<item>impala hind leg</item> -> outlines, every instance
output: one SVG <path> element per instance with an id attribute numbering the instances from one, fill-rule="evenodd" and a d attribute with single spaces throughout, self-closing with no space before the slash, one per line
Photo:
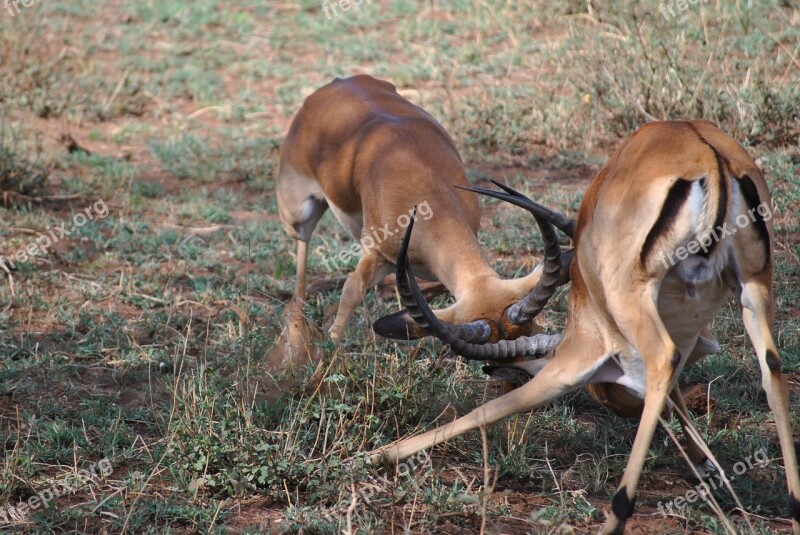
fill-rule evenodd
<path id="1" fill-rule="evenodd" d="M 327 208 L 327 203 L 318 182 L 313 178 L 297 172 L 290 166 L 282 164 L 278 173 L 276 192 L 280 218 L 287 233 L 297 241 L 296 272 L 294 296 L 283 312 L 287 323 L 268 355 L 268 362 L 273 373 L 291 372 L 312 361 L 314 345 L 308 324 L 303 314 L 307 288 L 306 278 L 308 254 L 308 243 L 315 227 Z"/>
<path id="2" fill-rule="evenodd" d="M 330 336 L 336 342 L 343 337 L 347 323 L 352 314 L 354 309 L 363 299 L 364 295 L 368 289 L 376 285 L 393 270 L 393 265 L 378 254 L 365 248 L 356 268 L 347 278 L 343 287 L 338 309 L 333 324 L 330 329 Z"/>
<path id="3" fill-rule="evenodd" d="M 639 479 L 651 445 L 652 439 L 682 363 L 681 355 L 668 333 L 658 313 L 656 302 L 657 288 L 648 287 L 639 292 L 627 292 L 628 299 L 609 300 L 608 304 L 616 323 L 627 340 L 639 353 L 645 364 L 646 376 L 646 390 L 643 410 L 629 459 L 620 484 L 611 502 L 611 514 L 601 530 L 602 534 L 619 534 L 624 532 L 625 524 L 634 511 Z"/>
<path id="4" fill-rule="evenodd" d="M 783 455 L 789 493 L 789 506 L 792 519 L 792 527 L 794 535 L 800 535 L 800 479 L 789 414 L 789 392 L 787 382 L 781 371 L 781 361 L 779 353 L 772 337 L 772 296 L 768 284 L 758 280 L 753 280 L 742 284 L 741 302 L 744 324 L 756 352 L 762 375 L 762 385 L 767 395 L 768 403 L 775 416 L 781 449 Z"/>
<path id="5" fill-rule="evenodd" d="M 691 415 L 684 399 L 680 388 L 676 384 L 669 396 L 675 407 L 675 411 L 681 424 L 686 445 L 686 453 L 700 476 L 704 477 L 711 471 L 717 470 L 716 466 L 708 456 L 713 456 L 709 454 L 708 444 L 698 442 L 702 438 L 692 422 Z M 719 344 L 707 324 L 701 331 L 694 348 L 686 360 L 685 369 L 707 355 L 711 355 L 719 351 Z"/>
<path id="6" fill-rule="evenodd" d="M 308 245 L 308 241 L 297 240 L 297 254 L 296 275 L 294 297 L 305 302 L 307 285 L 306 278 L 307 267 Z"/>
<path id="7" fill-rule="evenodd" d="M 283 315 L 286 319 L 286 323 L 275 343 L 266 358 L 273 374 L 292 373 L 297 371 L 314 360 L 314 354 L 315 344 L 312 332 L 317 332 L 312 329 L 303 313 L 306 296 L 307 241 L 297 240 L 297 271 L 294 295 L 284 309 Z"/>
<path id="8" fill-rule="evenodd" d="M 698 443 L 694 436 L 700 437 L 691 420 L 691 415 L 678 385 L 676 385 L 669 396 L 673 403 L 684 433 L 687 456 L 701 477 L 705 477 L 709 472 L 717 469 L 706 453 L 708 449 L 707 445 Z M 720 348 L 719 344 L 707 324 L 701 331 L 695 346 L 687 359 L 684 367 L 687 368 L 704 357 L 717 352 Z"/>
<path id="9" fill-rule="evenodd" d="M 328 206 L 320 185 L 316 179 L 299 172 L 287 164 L 281 163 L 276 182 L 276 194 L 280 219 L 287 233 L 297 241 L 297 274 L 295 292 L 295 296 L 304 299 L 306 290 L 305 282 L 308 242 L 318 222 L 326 210 Z"/>
<path id="10" fill-rule="evenodd" d="M 708 473 L 717 467 L 711 462 L 701 446 L 696 441 L 693 434 L 696 430 L 691 421 L 691 417 L 682 394 L 678 385 L 675 386 L 670 394 L 670 399 L 674 402 L 675 410 L 684 432 L 684 438 L 686 446 L 686 452 L 691 462 L 701 477 L 705 477 Z"/>

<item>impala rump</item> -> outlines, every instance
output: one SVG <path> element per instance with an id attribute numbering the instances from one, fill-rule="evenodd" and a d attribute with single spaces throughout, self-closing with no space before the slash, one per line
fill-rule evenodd
<path id="1" fill-rule="evenodd" d="M 575 254 L 570 273 L 571 284 L 566 325 L 561 341 L 550 352 L 527 364 L 535 363 L 535 375 L 523 386 L 484 404 L 451 423 L 377 450 L 370 458 L 397 460 L 513 414 L 540 407 L 575 389 L 586 387 L 597 399 L 616 413 L 641 415 L 629 460 L 611 505 L 611 513 L 600 533 L 621 534 L 635 506 L 638 483 L 665 406 L 674 405 L 685 435 L 687 456 L 699 474 L 714 457 L 691 420 L 677 380 L 682 370 L 696 360 L 720 348 L 707 326 L 733 292 L 739 300 L 744 325 L 758 358 L 762 384 L 774 415 L 786 472 L 793 534 L 800 535 L 800 477 L 789 415 L 789 392 L 772 332 L 774 316 L 770 246 L 772 239 L 771 212 L 766 181 L 752 158 L 737 142 L 706 121 L 648 123 L 626 139 L 589 187 L 580 208 L 574 236 Z M 481 351 L 468 346 L 469 354 L 484 354 L 514 342 L 502 340 Z M 664 265 L 656 259 L 663 253 L 678 258 L 674 265 Z M 458 353 L 465 354 L 445 333 L 436 333 Z M 533 204 L 517 198 L 515 204 Z M 425 304 L 416 300 L 421 311 Z"/>

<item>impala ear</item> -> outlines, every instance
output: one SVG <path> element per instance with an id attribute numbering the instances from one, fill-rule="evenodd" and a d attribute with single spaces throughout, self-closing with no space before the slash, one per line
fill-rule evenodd
<path id="1" fill-rule="evenodd" d="M 421 338 L 430 335 L 428 331 L 420 327 L 406 311 L 404 310 L 382 317 L 373 323 L 372 327 L 374 332 L 379 335 L 386 338 L 402 340 L 412 340 Z"/>

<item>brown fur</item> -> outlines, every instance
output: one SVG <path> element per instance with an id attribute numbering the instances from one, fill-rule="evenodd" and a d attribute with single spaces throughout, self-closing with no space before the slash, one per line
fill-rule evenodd
<path id="1" fill-rule="evenodd" d="M 366 291 L 393 270 L 404 232 L 397 221 L 417 205 L 428 206 L 430 218 L 418 218 L 408 254 L 416 274 L 442 282 L 454 295 L 457 303 L 436 313 L 439 318 L 454 324 L 483 319 L 491 324 L 493 339 L 531 334 L 534 325 L 513 326 L 505 319 L 504 310 L 527 294 L 540 278 L 539 272 L 517 280 L 501 280 L 485 260 L 476 236 L 481 219 L 476 194 L 455 188 L 470 186 L 455 144 L 445 130 L 428 113 L 399 95 L 392 84 L 364 75 L 343 79 L 337 79 L 310 95 L 294 118 L 281 151 L 277 188 L 280 215 L 287 232 L 299 241 L 307 241 L 327 206 L 331 206 L 335 214 L 356 240 L 362 238 L 387 225 L 393 236 L 382 240 L 372 249 L 363 248 L 358 265 L 345 282 L 338 312 L 330 330 L 334 340 L 342 336 L 348 319 Z M 400 315 L 396 319 L 412 338 L 427 335 L 406 316 Z M 304 259 L 298 255 L 297 296 L 305 292 Z"/>
<path id="2" fill-rule="evenodd" d="M 527 384 L 485 404 L 451 423 L 374 452 L 372 460 L 398 460 L 476 428 L 487 426 L 509 415 L 534 409 L 578 388 L 594 385 L 590 391 L 613 411 L 627 415 L 642 414 L 626 469 L 612 504 L 612 510 L 601 533 L 621 533 L 634 508 L 637 486 L 658 421 L 670 399 L 676 408 L 687 437 L 687 453 L 695 465 L 714 457 L 694 429 L 676 381 L 683 368 L 716 348 L 706 327 L 730 297 L 732 288 L 740 303 L 743 320 L 761 369 L 761 380 L 775 417 L 791 499 L 793 534 L 800 535 L 799 506 L 800 478 L 789 416 L 788 386 L 780 370 L 780 357 L 772 336 L 773 314 L 771 246 L 773 233 L 771 219 L 740 226 L 735 234 L 722 236 L 707 258 L 696 252 L 671 265 L 659 259 L 691 244 L 700 236 L 708 236 L 718 218 L 729 225 L 748 212 L 741 183 L 753 182 L 759 203 L 772 209 L 766 183 L 756 164 L 740 145 L 707 121 L 650 123 L 644 126 L 626 140 L 589 187 L 582 204 L 576 227 L 567 320 L 563 341 L 541 361 L 518 365 L 536 373 Z M 668 206 L 669 192 L 680 181 L 690 181 L 688 193 L 675 205 Z M 651 254 L 643 255 L 645 242 L 653 230 Z M 699 265 L 705 271 L 692 272 Z"/>

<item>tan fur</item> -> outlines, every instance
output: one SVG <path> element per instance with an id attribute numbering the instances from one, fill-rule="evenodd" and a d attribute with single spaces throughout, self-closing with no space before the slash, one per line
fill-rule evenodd
<path id="1" fill-rule="evenodd" d="M 575 235 L 576 256 L 572 264 L 567 323 L 562 342 L 536 366 L 536 374 L 526 385 L 487 403 L 447 425 L 376 451 L 371 460 L 398 460 L 476 428 L 491 424 L 509 415 L 539 407 L 574 389 L 594 385 L 591 393 L 617 413 L 642 415 L 629 461 L 602 533 L 621 533 L 633 508 L 637 485 L 655 429 L 670 397 L 678 410 L 686 410 L 676 380 L 684 367 L 716 348 L 707 326 L 733 292 L 741 304 L 744 324 L 756 351 L 769 404 L 774 412 L 791 495 L 800 500 L 800 479 L 788 411 L 788 386 L 780 371 L 780 358 L 771 334 L 774 313 L 771 286 L 772 262 L 768 252 L 773 234 L 771 219 L 766 221 L 767 245 L 755 224 L 744 225 L 734 235 L 721 238 L 707 260 L 713 275 L 692 287 L 681 271 L 706 261 L 696 254 L 670 267 L 657 259 L 689 244 L 692 235 L 705 233 L 717 214 L 723 214 L 726 223 L 747 212 L 740 179 L 747 175 L 757 189 L 759 201 L 771 207 L 766 182 L 757 166 L 740 145 L 707 121 L 651 123 L 642 127 L 624 142 L 589 187 L 579 212 Z M 655 233 L 673 187 L 688 186 L 689 195 L 660 233 Z M 707 447 L 690 439 L 688 451 L 693 461 L 698 463 Z M 656 235 L 650 255 L 642 258 L 649 233 Z M 798 518 L 792 518 L 793 533 L 800 534 Z M 681 418 L 686 429 L 693 430 L 690 420 Z"/>
<path id="2" fill-rule="evenodd" d="M 301 243 L 308 241 L 316 224 L 328 205 L 354 239 L 361 239 L 388 225 L 393 236 L 386 238 L 380 230 L 381 241 L 373 248 L 364 248 L 355 271 L 348 276 L 331 330 L 333 339 L 341 338 L 353 310 L 361 301 L 365 292 L 393 270 L 404 230 L 398 227 L 398 219 L 418 205 L 427 205 L 432 217 L 417 219 L 408 255 L 416 273 L 444 284 L 454 295 L 457 303 L 436 313 L 439 318 L 452 323 L 467 323 L 481 318 L 490 322 L 494 339 L 531 334 L 534 325 L 513 326 L 504 319 L 504 310 L 527 294 L 540 278 L 539 272 L 517 280 L 501 280 L 484 259 L 476 236 L 481 218 L 476 194 L 455 188 L 471 186 L 453 140 L 429 114 L 400 96 L 392 84 L 365 75 L 337 79 L 310 95 L 294 118 L 281 151 L 277 187 L 278 208 L 286 231 Z M 297 296 L 305 292 L 305 259 L 298 256 Z M 413 337 L 427 334 L 410 322 Z"/>

